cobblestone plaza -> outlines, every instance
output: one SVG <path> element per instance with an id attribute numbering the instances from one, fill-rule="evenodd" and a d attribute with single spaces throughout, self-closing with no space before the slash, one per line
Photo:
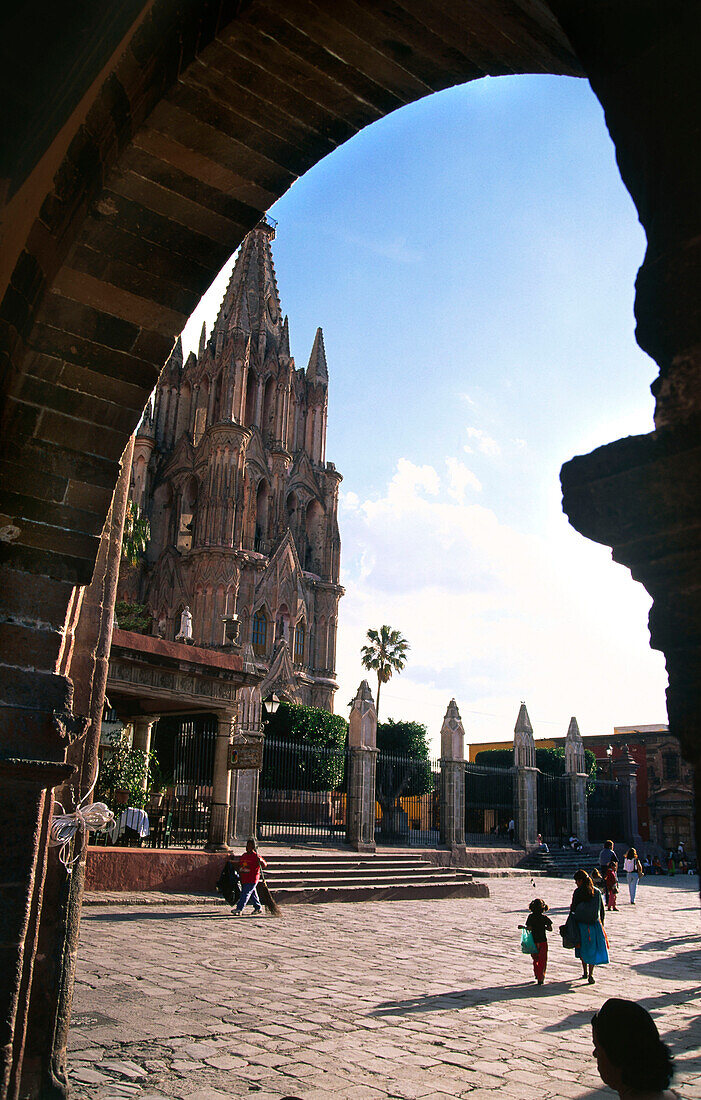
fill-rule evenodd
<path id="1" fill-rule="evenodd" d="M 515 1100 L 592 1100 L 614 1095 L 601 1085 L 593 1058 L 589 1023 L 592 1013 L 610 996 L 629 996 L 649 1008 L 672 1049 L 677 1069 L 674 1085 L 685 1100 L 701 1099 L 701 934 L 697 878 L 645 878 L 633 909 L 622 886 L 620 912 L 607 914 L 612 964 L 596 970 L 596 985 L 582 984 L 579 964 L 552 933 L 546 985 L 535 986 L 529 957 L 520 954 L 518 926 L 533 896 L 546 898 L 555 929 L 563 922 L 573 886 L 566 880 L 520 878 L 490 878 L 490 899 L 288 906 L 283 918 L 233 920 L 223 905 L 188 905 L 175 899 L 171 905 L 89 906 L 84 909 L 70 1048 L 71 1095 L 77 1100 L 158 1100 L 217 1100 L 228 1097 L 364 1100 L 503 1096 Z"/>

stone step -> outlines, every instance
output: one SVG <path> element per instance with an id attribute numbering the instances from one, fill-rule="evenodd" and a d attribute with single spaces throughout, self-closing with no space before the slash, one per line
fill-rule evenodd
<path id="1" fill-rule="evenodd" d="M 331 902 L 354 902 L 400 900 L 414 899 L 419 900 L 451 898 L 489 898 L 489 889 L 486 883 L 478 883 L 471 881 L 442 882 L 433 880 L 431 883 L 419 884 L 413 882 L 376 885 L 355 885 L 318 887 L 312 886 L 271 890 L 274 898 L 281 906 L 293 904 L 315 904 Z"/>
<path id="2" fill-rule="evenodd" d="M 393 874 L 381 877 L 376 875 L 318 875 L 310 876 L 305 880 L 295 876 L 276 876 L 266 875 L 266 880 L 271 891 L 292 888 L 296 889 L 323 888 L 338 886 L 370 885 L 380 887 L 388 885 L 424 885 L 467 882 L 472 881 L 472 875 L 468 873 L 448 873 L 439 874 L 424 873 L 409 876 Z"/>

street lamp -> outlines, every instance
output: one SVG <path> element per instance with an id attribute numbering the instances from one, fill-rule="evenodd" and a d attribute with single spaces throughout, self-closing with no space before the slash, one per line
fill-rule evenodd
<path id="1" fill-rule="evenodd" d="M 281 702 L 280 698 L 273 692 L 270 697 L 263 701 L 263 706 L 264 704 L 267 713 L 271 716 L 275 714 L 279 707 Z"/>
<path id="2" fill-rule="evenodd" d="M 612 744 L 609 744 L 606 749 L 606 754 L 608 759 L 609 769 L 609 778 L 613 780 L 613 768 L 612 764 L 613 752 L 613 748 Z"/>

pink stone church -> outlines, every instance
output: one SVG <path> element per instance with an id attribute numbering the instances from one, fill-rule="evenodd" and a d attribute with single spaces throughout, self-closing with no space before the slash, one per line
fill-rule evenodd
<path id="1" fill-rule="evenodd" d="M 136 434 L 132 472 L 131 498 L 150 519 L 151 537 L 143 567 L 123 577 L 121 597 L 143 601 L 153 616 L 155 634 L 173 641 L 180 634 L 184 609 L 192 613 L 191 640 L 195 645 L 240 652 L 262 678 L 261 691 L 273 690 L 289 701 L 333 710 L 338 603 L 344 589 L 339 585 L 340 541 L 337 520 L 340 475 L 325 455 L 328 393 L 328 374 L 322 329 L 317 330 L 307 368 L 297 368 L 290 351 L 288 318 L 282 314 L 271 248 L 275 227 L 266 218 L 244 239 L 210 338 L 203 327 L 197 356 L 192 352 L 184 362 L 180 340 L 168 360 Z"/>

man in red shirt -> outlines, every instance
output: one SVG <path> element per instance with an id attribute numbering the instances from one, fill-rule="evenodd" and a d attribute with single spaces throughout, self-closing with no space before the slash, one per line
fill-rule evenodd
<path id="1" fill-rule="evenodd" d="M 256 850 L 256 841 L 254 837 L 249 837 L 246 846 L 246 852 L 238 859 L 238 868 L 241 885 L 241 893 L 236 906 L 232 911 L 233 915 L 241 917 L 246 904 L 250 900 L 254 907 L 254 916 L 262 915 L 262 907 L 257 893 L 256 886 L 260 878 L 261 868 L 266 866 L 266 862 L 258 854 Z"/>

